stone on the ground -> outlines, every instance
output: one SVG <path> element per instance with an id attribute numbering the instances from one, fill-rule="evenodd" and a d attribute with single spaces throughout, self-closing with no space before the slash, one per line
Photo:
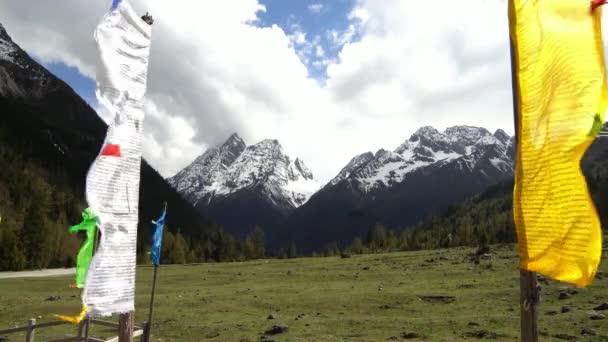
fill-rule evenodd
<path id="1" fill-rule="evenodd" d="M 603 303 L 599 305 L 594 308 L 594 310 L 600 311 L 603 310 L 608 310 L 608 303 Z"/>
<path id="2" fill-rule="evenodd" d="M 276 341 L 266 336 L 261 336 L 260 338 L 260 342 L 274 342 Z"/>
<path id="3" fill-rule="evenodd" d="M 480 338 L 495 339 L 499 336 L 495 333 L 494 332 L 490 332 L 486 330 L 476 330 L 478 331 L 467 332 L 463 335 L 466 337 Z"/>
<path id="4" fill-rule="evenodd" d="M 431 296 L 419 296 L 420 299 L 427 302 L 439 302 L 447 304 L 448 303 L 455 301 L 455 297 L 453 296 L 429 295 Z"/>
<path id="5" fill-rule="evenodd" d="M 267 318 L 267 319 L 271 320 L 279 318 L 277 317 L 279 316 L 275 313 L 270 313 Z"/>
<path id="6" fill-rule="evenodd" d="M 562 305 L 561 312 L 562 313 L 566 313 L 572 311 L 572 308 L 570 306 L 564 305 L 563 307 Z"/>
<path id="7" fill-rule="evenodd" d="M 557 334 L 552 337 L 554 337 L 561 340 L 573 341 L 577 341 L 575 340 L 579 339 L 575 336 L 570 335 L 566 334 Z"/>
<path id="8" fill-rule="evenodd" d="M 593 320 L 602 320 L 606 318 L 606 315 L 598 313 L 597 313 L 590 315 L 590 318 Z"/>
<path id="9" fill-rule="evenodd" d="M 406 339 L 412 339 L 420 337 L 417 333 L 409 332 L 408 333 L 404 332 L 401 334 L 401 338 Z"/>
<path id="10" fill-rule="evenodd" d="M 264 334 L 271 335 L 279 334 L 284 333 L 288 331 L 288 326 L 284 324 L 277 324 L 279 325 L 274 325 L 270 328 L 264 332 Z"/>
<path id="11" fill-rule="evenodd" d="M 220 336 L 221 335 L 217 332 L 212 332 L 208 333 L 205 337 L 208 338 L 215 338 Z"/>
<path id="12" fill-rule="evenodd" d="M 590 328 L 583 328 L 581 332 L 581 335 L 586 336 L 595 336 L 597 334 L 596 331 Z"/>

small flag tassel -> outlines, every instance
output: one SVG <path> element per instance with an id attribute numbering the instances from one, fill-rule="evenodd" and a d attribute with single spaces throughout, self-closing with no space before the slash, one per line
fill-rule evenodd
<path id="1" fill-rule="evenodd" d="M 87 312 L 87 308 L 85 304 L 84 306 L 83 304 L 81 313 L 77 316 L 69 316 L 59 315 L 55 314 L 54 317 L 56 317 L 61 320 L 65 322 L 76 324 L 80 323 L 86 316 Z"/>

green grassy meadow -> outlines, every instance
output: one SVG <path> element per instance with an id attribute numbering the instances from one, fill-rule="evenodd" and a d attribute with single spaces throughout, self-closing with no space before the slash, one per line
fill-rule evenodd
<path id="1" fill-rule="evenodd" d="M 237 263 L 204 264 L 188 266 L 175 265 L 160 268 L 152 334 L 154 341 L 259 341 L 264 332 L 276 323 L 289 325 L 286 333 L 269 336 L 266 340 L 283 341 L 387 341 L 395 340 L 456 341 L 488 339 L 510 341 L 519 341 L 519 276 L 515 246 L 492 247 L 492 258 L 475 264 L 467 259 L 468 248 L 383 254 L 357 255 L 343 259 L 339 257 L 262 260 Z M 564 299 L 558 299 L 560 292 L 574 287 L 551 281 L 542 284 L 539 323 L 542 341 L 608 341 L 608 320 L 591 320 L 588 311 L 608 300 L 608 264 L 604 258 L 599 275 L 592 285 Z M 0 330 L 26 324 L 28 319 L 41 316 L 40 322 L 53 320 L 52 313 L 78 314 L 80 306 L 79 290 L 67 288 L 73 277 L 62 276 L 45 278 L 0 279 Z M 137 278 L 136 323 L 146 320 L 152 277 L 152 267 L 139 267 Z M 71 324 L 36 331 L 36 341 L 75 335 L 77 328 Z M 113 330 L 94 325 L 89 336 L 107 338 L 117 335 Z M 453 301 L 423 300 L 421 296 L 453 296 Z M 2 337 L 9 341 L 23 341 L 23 335 L 15 334 Z M 45 300 L 51 296 L 61 296 L 57 301 Z M 595 336 L 581 335 L 584 328 Z M 572 311 L 562 313 L 562 306 L 568 306 Z M 276 319 L 267 319 L 270 313 L 277 315 Z"/>

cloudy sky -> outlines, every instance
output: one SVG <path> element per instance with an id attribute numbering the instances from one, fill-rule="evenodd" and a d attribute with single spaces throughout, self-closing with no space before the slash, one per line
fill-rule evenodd
<path id="1" fill-rule="evenodd" d="M 441 130 L 452 125 L 469 124 L 513 132 L 508 43 L 507 5 L 505 0 L 430 1 L 396 0 L 340 0 L 320 1 L 298 0 L 130 0 L 137 12 L 149 11 L 155 17 L 149 75 L 144 157 L 165 176 L 173 175 L 209 147 L 223 142 L 234 131 L 250 144 L 269 138 L 278 139 L 291 157 L 301 157 L 321 182 L 329 181 L 355 154 L 381 149 L 394 149 L 422 125 L 431 125 Z M 98 108 L 94 93 L 96 53 L 92 32 L 112 0 L 60 0 L 52 1 L 0 1 L 0 20 L 14 40 L 40 62 L 67 82 L 94 108 Z"/>

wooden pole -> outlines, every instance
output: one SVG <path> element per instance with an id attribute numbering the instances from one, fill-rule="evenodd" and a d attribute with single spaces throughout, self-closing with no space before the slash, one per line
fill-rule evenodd
<path id="1" fill-rule="evenodd" d="M 133 342 L 133 311 L 127 313 L 121 314 L 119 316 L 118 341 L 119 342 Z"/>
<path id="2" fill-rule="evenodd" d="M 29 319 L 28 324 L 25 341 L 28 342 L 32 342 L 34 341 L 35 331 L 36 319 Z"/>
<path id="3" fill-rule="evenodd" d="M 538 299 L 537 278 L 535 273 L 522 269 L 520 272 L 520 313 L 521 335 L 521 342 L 538 342 L 538 318 L 537 311 Z"/>
<path id="4" fill-rule="evenodd" d="M 154 268 L 153 280 L 149 310 L 148 320 L 145 329 L 144 333 L 146 337 L 144 341 L 150 341 L 151 330 L 153 315 L 153 307 L 154 303 L 156 286 L 158 269 L 158 265 L 155 265 Z"/>
<path id="5" fill-rule="evenodd" d="M 85 334 L 85 328 L 86 320 L 82 320 L 79 324 L 78 337 L 80 338 L 84 338 Z"/>
<path id="6" fill-rule="evenodd" d="M 147 342 L 149 341 L 149 337 L 147 336 L 147 332 L 150 328 L 149 327 L 149 323 L 146 321 L 145 320 L 142 324 L 143 333 L 141 334 L 140 338 L 140 342 Z"/>
<path id="7" fill-rule="evenodd" d="M 90 325 L 91 321 L 90 320 L 90 316 L 89 318 L 87 314 L 87 316 L 85 320 L 84 340 L 84 342 L 88 342 L 89 334 Z"/>
<path id="8" fill-rule="evenodd" d="M 537 279 L 535 273 L 526 270 L 520 269 L 520 336 L 522 342 L 538 342 L 538 320 L 537 307 L 539 300 L 539 294 L 537 286 Z M 520 96 L 519 91 L 517 75 L 517 63 L 515 57 L 513 37 L 510 36 L 509 42 L 510 46 L 512 88 L 513 108 L 516 142 L 515 143 L 517 147 L 519 136 L 519 100 Z M 510 11 L 514 8 L 513 0 L 509 0 Z M 517 148 L 516 149 L 515 158 L 517 163 Z"/>
<path id="9" fill-rule="evenodd" d="M 155 296 L 156 287 L 158 270 L 159 265 L 155 264 L 154 267 L 153 282 L 152 287 L 150 304 L 149 309 L 149 314 L 147 323 L 144 328 L 144 334 L 146 342 L 150 341 L 151 329 L 152 325 L 153 313 L 153 308 Z M 167 203 L 165 200 L 164 205 L 164 211 L 166 216 Z"/>

